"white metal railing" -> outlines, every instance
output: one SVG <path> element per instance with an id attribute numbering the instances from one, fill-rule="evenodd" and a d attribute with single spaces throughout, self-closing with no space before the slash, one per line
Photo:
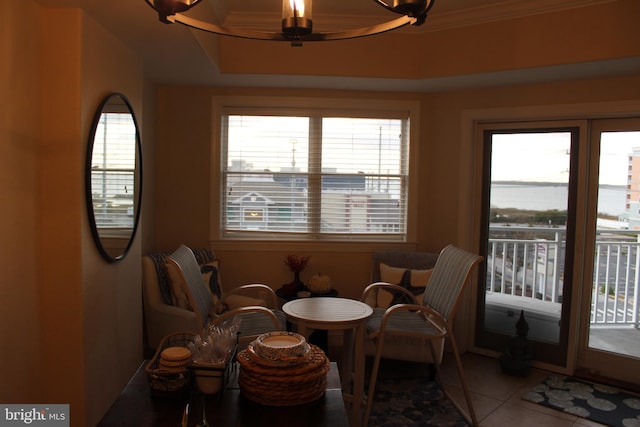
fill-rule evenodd
<path id="1" fill-rule="evenodd" d="M 565 252 L 565 228 L 498 226 L 491 226 L 487 259 L 486 291 L 488 295 L 497 294 L 552 303 L 562 303 L 563 275 Z M 640 245 L 640 231 L 618 230 L 597 230 L 597 236 L 594 263 L 593 289 L 590 321 L 594 325 L 618 325 L 639 326 Z"/>

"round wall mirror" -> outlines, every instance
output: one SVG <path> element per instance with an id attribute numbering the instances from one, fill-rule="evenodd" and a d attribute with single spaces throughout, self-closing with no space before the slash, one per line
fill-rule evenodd
<path id="1" fill-rule="evenodd" d="M 123 94 L 115 93 L 106 97 L 99 107 L 94 117 L 88 143 L 86 171 L 86 183 L 87 205 L 91 230 L 98 249 L 104 258 L 111 262 L 119 260 L 125 257 L 133 241 L 137 229 L 140 212 L 142 181 L 141 143 L 136 119 L 128 99 Z"/>

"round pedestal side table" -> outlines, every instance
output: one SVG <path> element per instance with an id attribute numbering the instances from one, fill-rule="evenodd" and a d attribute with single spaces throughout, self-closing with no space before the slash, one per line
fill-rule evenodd
<path id="1" fill-rule="evenodd" d="M 288 302 L 283 305 L 282 309 L 290 322 L 297 325 L 298 333 L 308 338 L 310 331 L 315 329 L 330 330 L 344 330 L 344 338 L 343 360 L 341 368 L 341 375 L 345 400 L 351 402 L 351 426 L 360 426 L 362 418 L 362 405 L 364 389 L 364 337 L 367 319 L 372 315 L 373 311 L 371 307 L 359 301 L 345 298 L 329 297 L 316 297 L 296 299 Z M 353 382 L 351 383 L 351 373 L 353 373 Z"/>

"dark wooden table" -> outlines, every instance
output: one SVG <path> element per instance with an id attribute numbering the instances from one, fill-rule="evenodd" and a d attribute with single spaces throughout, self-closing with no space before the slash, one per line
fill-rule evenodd
<path id="1" fill-rule="evenodd" d="M 206 417 L 209 424 L 216 427 L 267 427 L 272 426 L 285 427 L 349 427 L 348 417 L 343 400 L 339 375 L 336 363 L 332 361 L 330 370 L 327 376 L 327 388 L 324 396 L 315 402 L 301 405 L 280 407 L 265 406 L 251 401 L 241 395 L 237 382 L 238 367 L 232 370 L 228 386 L 223 394 L 205 396 Z M 190 400 L 190 409 L 189 426 L 194 426 L 201 420 L 201 395 L 197 394 L 184 398 L 172 399 L 152 397 L 144 368 L 146 360 L 138 369 L 128 384 L 98 425 L 98 427 L 126 426 L 145 427 L 179 427 L 185 403 Z"/>

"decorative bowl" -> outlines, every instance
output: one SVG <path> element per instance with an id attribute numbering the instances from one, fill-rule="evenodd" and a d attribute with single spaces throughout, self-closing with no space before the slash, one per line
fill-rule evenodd
<path id="1" fill-rule="evenodd" d="M 284 331 L 278 331 L 263 334 L 256 338 L 253 343 L 253 348 L 256 354 L 262 358 L 270 361 L 289 360 L 303 356 L 309 351 L 309 347 L 304 337 L 296 333 Z"/>

